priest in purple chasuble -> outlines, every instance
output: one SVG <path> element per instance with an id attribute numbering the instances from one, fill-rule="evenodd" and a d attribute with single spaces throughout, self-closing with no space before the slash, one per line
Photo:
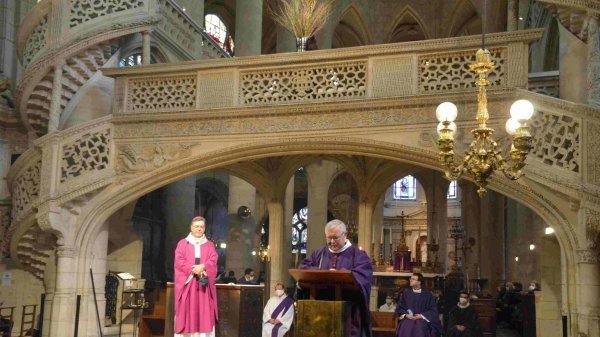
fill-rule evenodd
<path id="1" fill-rule="evenodd" d="M 442 333 L 442 328 L 437 309 L 436 299 L 430 291 L 422 288 L 424 281 L 422 274 L 418 273 L 414 273 L 410 279 L 410 288 L 405 290 L 401 296 L 395 312 L 395 318 L 400 318 L 396 331 L 396 337 L 435 337 Z"/>
<path id="2" fill-rule="evenodd" d="M 275 295 L 268 300 L 263 312 L 263 322 L 262 337 L 281 337 L 289 330 L 294 318 L 294 300 L 286 295 L 284 285 L 281 283 L 277 283 L 275 287 Z"/>
<path id="3" fill-rule="evenodd" d="M 303 260 L 299 267 L 301 269 L 340 270 L 351 270 L 353 275 L 360 286 L 362 296 L 358 296 L 353 299 L 351 337 L 371 336 L 370 317 L 369 305 L 372 274 L 372 262 L 366 253 L 351 244 L 347 237 L 347 232 L 346 225 L 341 221 L 336 219 L 329 222 L 325 227 L 327 246 L 314 251 L 310 256 Z"/>
<path id="4" fill-rule="evenodd" d="M 212 242 L 208 240 L 204 234 L 205 230 L 205 219 L 201 217 L 193 217 L 190 229 L 191 233 L 185 238 L 179 241 L 175 251 L 174 284 L 175 337 L 213 337 L 215 325 L 218 319 L 215 278 L 217 273 L 217 263 L 218 255 Z"/>

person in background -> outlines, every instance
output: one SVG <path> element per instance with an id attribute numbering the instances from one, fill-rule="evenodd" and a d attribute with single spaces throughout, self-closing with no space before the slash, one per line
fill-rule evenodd
<path id="1" fill-rule="evenodd" d="M 279 337 L 284 335 L 289 330 L 294 318 L 294 303 L 293 299 L 287 296 L 285 292 L 285 286 L 281 283 L 277 283 L 275 286 L 275 295 L 268 300 L 263 312 L 263 320 L 262 337 Z"/>
<path id="2" fill-rule="evenodd" d="M 255 285 L 257 284 L 255 280 L 255 273 L 253 269 L 251 268 L 247 268 L 244 272 L 244 276 L 239 279 L 237 283 L 237 284 L 250 285 Z"/>
<path id="3" fill-rule="evenodd" d="M 391 295 L 387 295 L 385 301 L 385 303 L 379 307 L 379 311 L 382 312 L 395 312 L 396 308 L 396 303 L 394 303 Z"/>
<path id="4" fill-rule="evenodd" d="M 465 291 L 461 291 L 459 297 L 459 301 L 456 306 L 451 309 L 449 313 L 448 323 L 448 327 L 446 331 L 446 337 L 482 337 L 478 315 L 470 305 L 470 298 L 469 293 Z"/>
<path id="5" fill-rule="evenodd" d="M 175 316 L 174 337 L 213 337 L 215 332 L 215 326 L 218 320 L 217 295 L 215 282 L 218 256 L 214 244 L 205 237 L 206 222 L 204 218 L 199 216 L 192 218 L 189 235 L 178 242 L 175 252 L 174 275 L 174 308 Z"/>
<path id="6" fill-rule="evenodd" d="M 436 299 L 430 291 L 422 288 L 424 281 L 423 275 L 419 273 L 414 273 L 410 278 L 410 289 L 407 289 L 402 293 L 400 301 L 397 306 L 394 317 L 400 319 L 396 331 L 396 337 L 432 337 L 442 333 L 442 326 L 438 315 Z"/>
<path id="7" fill-rule="evenodd" d="M 528 293 L 530 294 L 534 294 L 535 291 L 539 291 L 541 290 L 538 282 L 534 280 L 532 280 L 529 285 L 528 289 Z"/>

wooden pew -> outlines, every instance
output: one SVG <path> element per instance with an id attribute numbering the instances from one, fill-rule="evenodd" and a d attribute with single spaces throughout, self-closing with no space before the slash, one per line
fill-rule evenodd
<path id="1" fill-rule="evenodd" d="M 496 299 L 471 299 L 470 303 L 473 308 L 477 313 L 479 317 L 479 321 L 481 330 L 484 337 L 496 337 Z"/>
<path id="2" fill-rule="evenodd" d="M 386 336 L 393 337 L 395 336 L 396 328 L 396 323 L 393 318 L 394 313 L 386 312 L 371 311 L 371 323 L 372 327 L 373 337 L 382 337 Z"/>

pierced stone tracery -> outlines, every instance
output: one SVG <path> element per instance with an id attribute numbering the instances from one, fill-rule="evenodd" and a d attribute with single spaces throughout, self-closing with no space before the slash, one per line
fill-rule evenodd
<path id="1" fill-rule="evenodd" d="M 74 0 L 71 5 L 70 27 L 72 28 L 96 18 L 123 11 L 143 6 L 145 0 Z"/>

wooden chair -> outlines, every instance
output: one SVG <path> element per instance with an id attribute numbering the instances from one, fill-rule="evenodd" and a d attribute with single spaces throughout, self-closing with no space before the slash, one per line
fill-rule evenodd
<path id="1" fill-rule="evenodd" d="M 382 337 L 386 336 L 393 337 L 395 336 L 396 328 L 396 323 L 393 318 L 394 313 L 386 312 L 371 311 L 370 313 L 372 330 L 374 337 Z"/>
<path id="2" fill-rule="evenodd" d="M 13 317 L 14 309 L 16 307 L 1 307 L 0 310 L 0 336 L 3 337 L 10 337 L 12 332 L 12 328 L 14 323 Z"/>

